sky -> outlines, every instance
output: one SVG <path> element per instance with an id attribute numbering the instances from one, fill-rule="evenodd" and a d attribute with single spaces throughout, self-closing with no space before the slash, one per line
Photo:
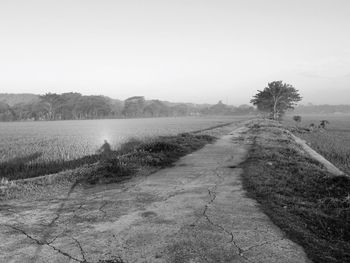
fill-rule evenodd
<path id="1" fill-rule="evenodd" d="M 350 0 L 155 0 L 42 0 L 0 0 L 0 93 L 29 93 L 42 94 L 50 92 L 60 93 L 73 91 L 88 95 L 102 95 L 123 99 L 136 95 L 176 102 L 215 103 L 221 99 L 224 103 L 237 105 L 248 103 L 257 90 L 263 89 L 269 81 L 282 80 L 299 90 L 303 98 L 302 103 L 327 104 L 350 104 Z"/>

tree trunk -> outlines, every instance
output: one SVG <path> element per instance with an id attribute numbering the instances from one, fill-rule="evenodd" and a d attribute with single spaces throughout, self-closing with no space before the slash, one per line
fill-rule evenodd
<path id="1" fill-rule="evenodd" d="M 273 115 L 273 119 L 276 120 L 278 119 L 277 104 L 277 100 L 275 100 L 274 104 Z"/>

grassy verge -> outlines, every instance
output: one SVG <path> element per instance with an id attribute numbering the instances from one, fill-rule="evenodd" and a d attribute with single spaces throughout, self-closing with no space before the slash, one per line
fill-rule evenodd
<path id="1" fill-rule="evenodd" d="M 16 158 L 6 162 L 0 163 L 0 173 L 1 177 L 7 178 L 9 180 L 13 180 L 31 178 L 61 172 L 61 171 L 74 169 L 82 166 L 95 163 L 101 160 L 101 156 L 96 154 L 83 157 L 78 159 L 67 161 L 53 161 L 41 163 L 32 163 L 27 161 L 27 158 Z"/>
<path id="2" fill-rule="evenodd" d="M 255 136 L 255 142 L 248 159 L 243 165 L 244 169 L 243 184 L 249 196 L 257 200 L 266 214 L 286 233 L 289 238 L 303 246 L 310 259 L 317 263 L 350 262 L 350 178 L 345 176 L 335 177 L 327 173 L 321 165 L 301 152 L 295 144 L 288 138 L 288 134 L 278 129 L 271 129 L 259 127 L 253 129 Z"/>
<path id="3" fill-rule="evenodd" d="M 161 168 L 170 166 L 181 157 L 186 155 L 201 148 L 205 145 L 214 141 L 216 138 L 208 135 L 196 135 L 187 133 L 174 136 L 164 136 L 144 141 L 134 139 L 122 145 L 118 151 L 112 152 L 103 158 L 97 171 L 87 177 L 87 181 L 90 183 L 95 183 L 100 182 L 107 183 L 119 181 L 122 178 L 129 177 L 135 174 L 139 171 L 148 167 L 157 168 Z"/>

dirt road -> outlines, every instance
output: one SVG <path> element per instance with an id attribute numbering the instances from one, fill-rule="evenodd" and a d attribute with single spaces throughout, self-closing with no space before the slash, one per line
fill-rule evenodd
<path id="1" fill-rule="evenodd" d="M 278 262 L 308 262 L 302 249 L 286 238 L 283 234 L 259 209 L 255 201 L 246 197 L 240 179 L 242 171 L 239 165 L 245 159 L 251 143 L 247 134 L 248 127 L 232 127 L 233 132 L 223 137 L 214 144 L 208 145 L 201 150 L 183 158 L 173 167 L 159 171 L 147 177 L 137 178 L 125 183 L 75 190 L 67 200 L 63 199 L 39 200 L 35 201 L 13 200 L 1 204 L 0 233 L 0 262 L 100 262 L 118 257 L 125 262 L 263 262 L 269 263 Z"/>

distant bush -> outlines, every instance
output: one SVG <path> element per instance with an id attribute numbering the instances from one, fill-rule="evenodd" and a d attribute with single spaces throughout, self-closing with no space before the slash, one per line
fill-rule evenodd
<path id="1" fill-rule="evenodd" d="M 293 115 L 293 119 L 297 124 L 300 123 L 301 123 L 302 119 L 302 117 L 298 115 L 294 116 Z"/>
<path id="2" fill-rule="evenodd" d="M 329 124 L 331 123 L 327 120 L 321 120 L 319 126 L 319 128 L 321 128 L 325 129 L 328 124 Z"/>

